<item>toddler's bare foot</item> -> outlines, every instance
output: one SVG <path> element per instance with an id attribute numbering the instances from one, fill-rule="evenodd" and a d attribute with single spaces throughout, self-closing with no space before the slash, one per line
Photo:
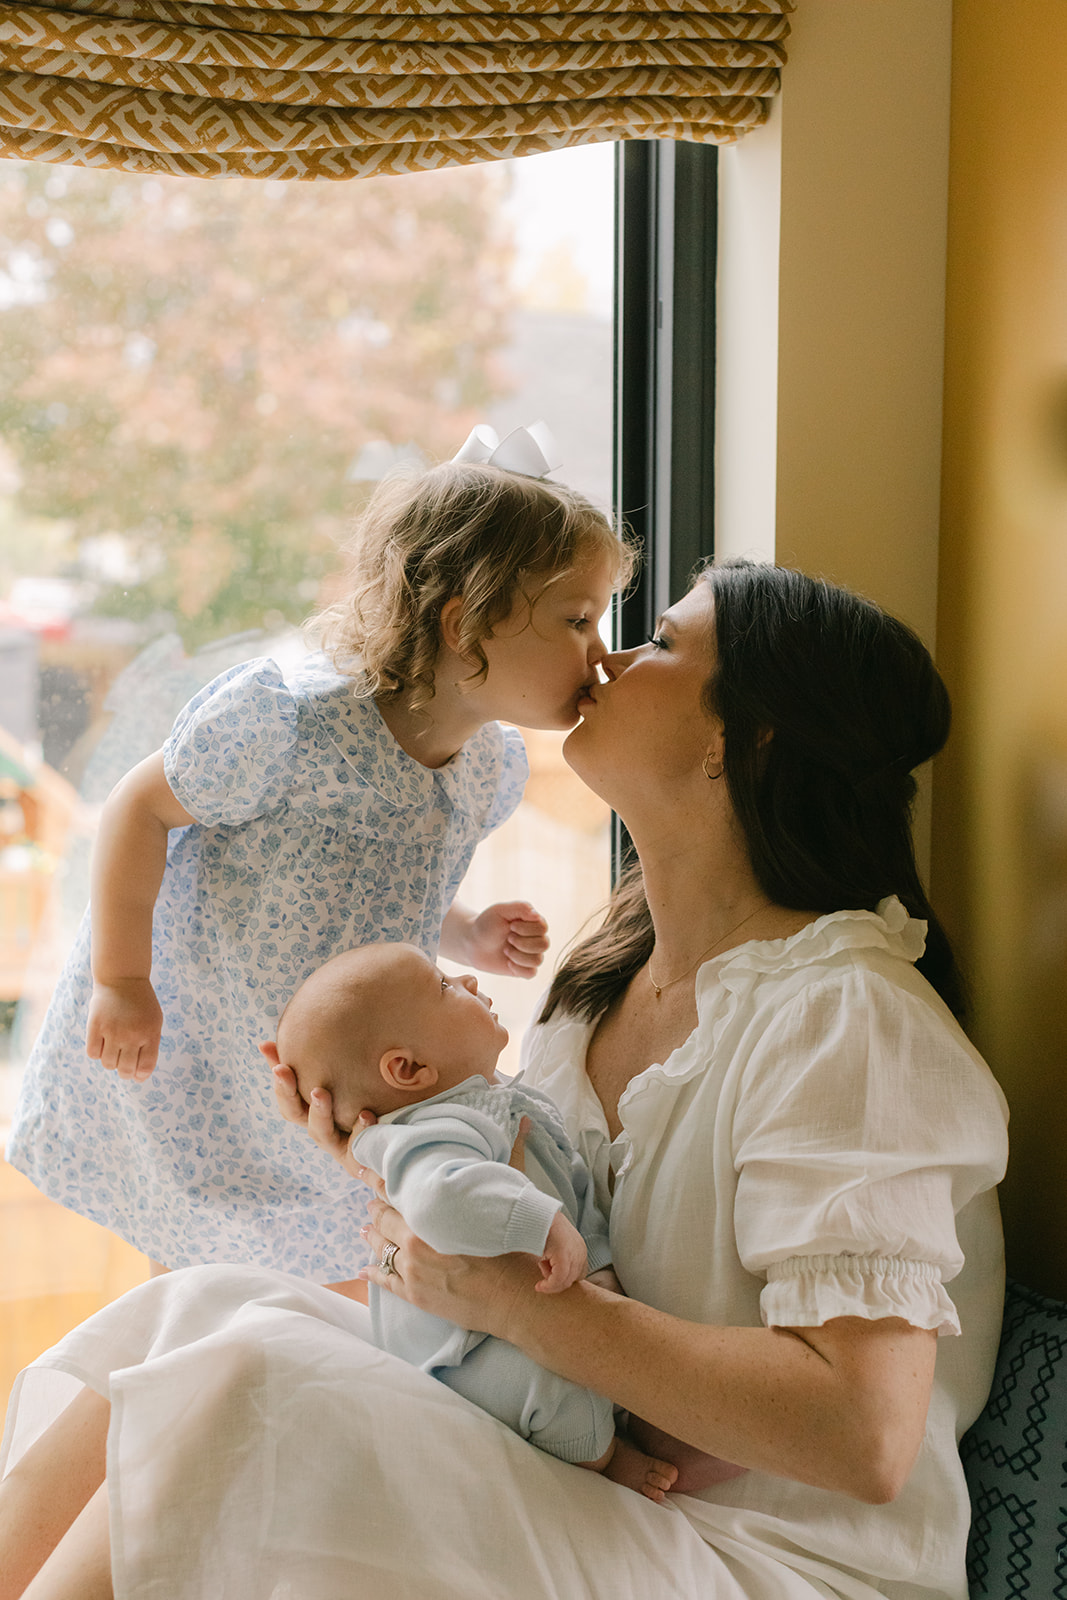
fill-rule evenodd
<path id="1" fill-rule="evenodd" d="M 613 1481 L 637 1491 L 656 1502 L 662 1502 L 678 1476 L 677 1469 L 671 1464 L 648 1455 L 624 1438 L 617 1437 L 607 1462 L 601 1469 L 604 1475 Z"/>

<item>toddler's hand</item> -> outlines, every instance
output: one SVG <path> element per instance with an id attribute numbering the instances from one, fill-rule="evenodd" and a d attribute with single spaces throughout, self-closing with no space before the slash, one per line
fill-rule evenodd
<path id="1" fill-rule="evenodd" d="M 120 1078 L 141 1082 L 147 1079 L 157 1064 L 162 1025 L 162 1011 L 150 981 L 145 977 L 119 980 L 109 984 L 95 983 L 89 1010 L 86 1040 L 86 1054 L 92 1059 L 99 1060 L 106 1069 L 116 1070 Z"/>
<path id="2" fill-rule="evenodd" d="M 585 1275 L 588 1263 L 586 1245 L 580 1233 L 560 1210 L 554 1218 L 549 1230 L 543 1255 L 540 1262 L 542 1278 L 535 1286 L 538 1291 L 552 1293 L 562 1292 Z"/>
<path id="3" fill-rule="evenodd" d="M 549 944 L 547 922 L 528 902 L 503 902 L 489 906 L 471 921 L 468 932 L 469 959 L 480 971 L 527 978 L 534 976 L 542 961 Z"/>

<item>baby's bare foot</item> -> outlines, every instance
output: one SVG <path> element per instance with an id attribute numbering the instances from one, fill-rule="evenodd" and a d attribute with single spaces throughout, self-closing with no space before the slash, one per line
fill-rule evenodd
<path id="1" fill-rule="evenodd" d="M 678 1476 L 677 1469 L 671 1464 L 648 1455 L 627 1440 L 617 1436 L 611 1457 L 602 1470 L 604 1475 L 613 1481 L 637 1491 L 656 1502 L 662 1502 Z"/>
<path id="2" fill-rule="evenodd" d="M 635 1445 L 649 1455 L 658 1459 L 657 1452 L 662 1450 L 664 1459 L 669 1459 L 679 1471 L 672 1488 L 674 1493 L 694 1494 L 743 1474 L 747 1470 L 685 1444 L 663 1431 L 631 1415 L 628 1426 L 628 1436 Z"/>

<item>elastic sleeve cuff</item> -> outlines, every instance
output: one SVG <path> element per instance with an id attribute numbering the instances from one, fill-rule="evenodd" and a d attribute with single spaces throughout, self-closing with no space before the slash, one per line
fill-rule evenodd
<path id="1" fill-rule="evenodd" d="M 760 1299 L 762 1319 L 767 1326 L 820 1326 L 836 1317 L 849 1316 L 872 1320 L 897 1316 L 917 1328 L 935 1331 L 940 1335 L 959 1334 L 960 1326 L 955 1306 L 941 1283 L 941 1269 L 933 1263 L 888 1257 L 841 1254 L 791 1258 L 768 1266 L 766 1284 Z"/>

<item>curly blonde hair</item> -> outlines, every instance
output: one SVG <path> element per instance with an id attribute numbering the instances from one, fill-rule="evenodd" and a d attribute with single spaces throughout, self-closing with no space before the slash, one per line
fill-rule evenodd
<path id="1" fill-rule="evenodd" d="M 406 692 L 412 709 L 424 708 L 434 697 L 434 670 L 442 644 L 440 617 L 444 605 L 455 596 L 463 601 L 458 653 L 476 663 L 473 679 L 483 680 L 489 667 L 481 644 L 523 599 L 531 605 L 545 586 L 603 555 L 617 589 L 629 582 L 637 562 L 632 542 L 583 496 L 561 485 L 484 465 L 449 462 L 424 470 L 399 470 L 381 482 L 360 517 L 346 551 L 351 561 L 351 584 L 346 596 L 313 619 L 313 627 L 337 669 L 350 675 L 358 666 L 366 674 L 365 694 L 387 703 Z"/>

